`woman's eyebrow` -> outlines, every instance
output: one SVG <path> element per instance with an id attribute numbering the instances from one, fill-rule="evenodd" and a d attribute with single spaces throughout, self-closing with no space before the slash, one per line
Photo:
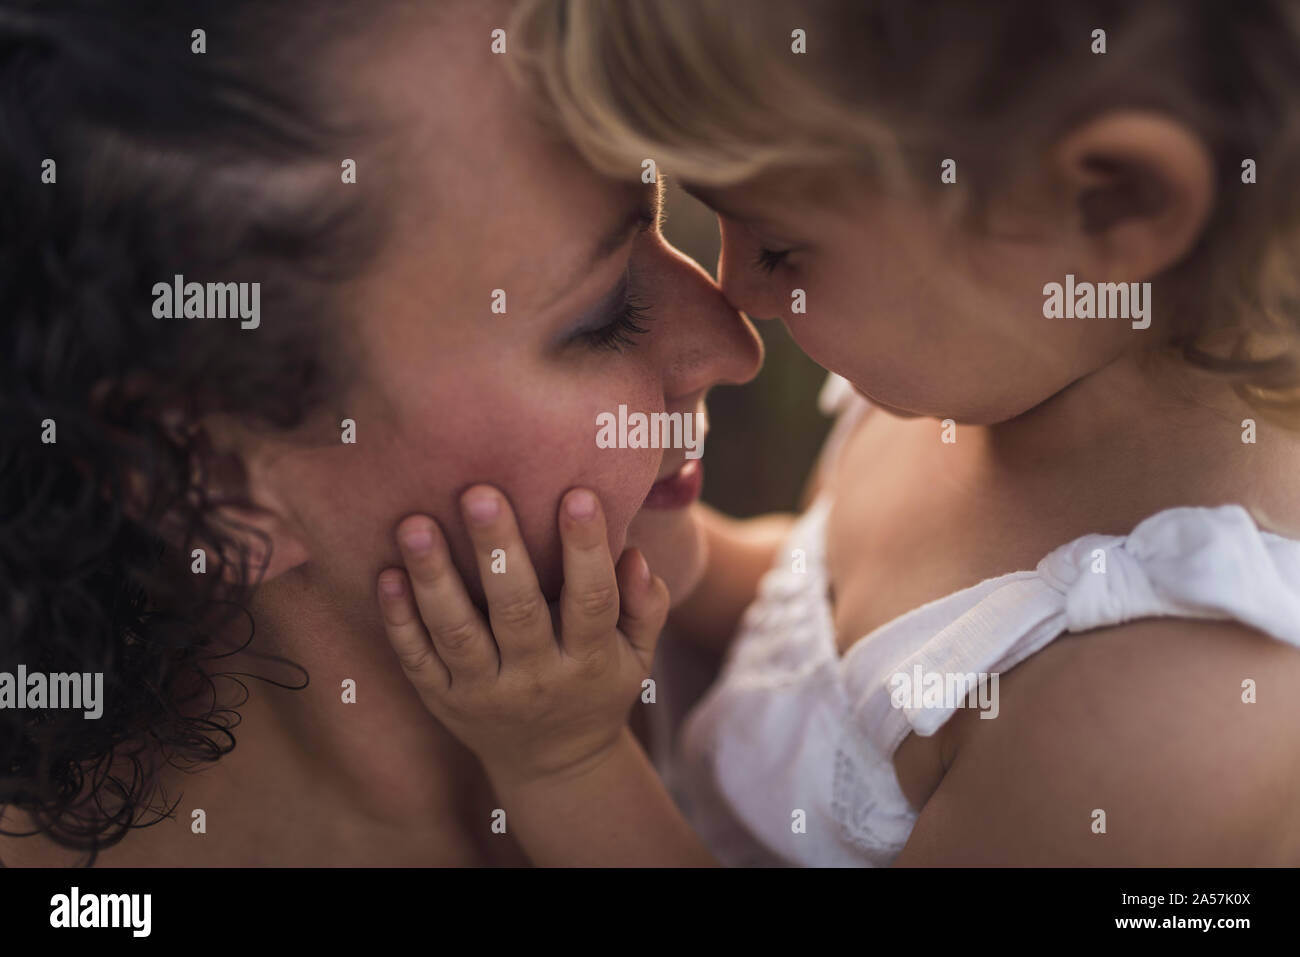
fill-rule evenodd
<path id="1" fill-rule="evenodd" d="M 663 199 L 662 183 L 654 182 L 649 190 L 638 190 L 635 194 L 637 203 L 618 224 L 609 230 L 597 244 L 587 262 L 591 265 L 596 265 L 623 245 L 632 234 L 657 223 L 662 213 Z"/>
<path id="2" fill-rule="evenodd" d="M 652 191 L 638 191 L 636 205 L 627 209 L 625 215 L 604 232 L 574 272 L 571 279 L 558 288 L 557 293 L 547 302 L 548 306 L 556 301 L 581 280 L 596 266 L 622 247 L 636 232 L 650 228 L 658 222 L 662 206 L 662 190 L 657 183 Z"/>
<path id="3" fill-rule="evenodd" d="M 634 233 L 645 226 L 648 219 L 653 220 L 655 216 L 652 212 L 648 214 L 644 203 L 634 207 L 615 225 L 607 231 L 594 247 L 586 262 L 588 266 L 594 266 L 622 247 Z"/>

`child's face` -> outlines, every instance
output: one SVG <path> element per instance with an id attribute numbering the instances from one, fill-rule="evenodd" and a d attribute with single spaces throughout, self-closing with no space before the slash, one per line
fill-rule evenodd
<path id="1" fill-rule="evenodd" d="M 1043 317 L 1044 283 L 1064 283 L 1066 272 L 1078 272 L 1076 252 L 1048 218 L 1025 207 L 994 206 L 987 230 L 966 232 L 942 222 L 933 199 L 929 207 L 881 195 L 847 172 L 816 176 L 768 175 L 739 186 L 690 190 L 719 212 L 722 241 L 718 278 L 729 302 L 755 319 L 781 317 L 800 346 L 817 362 L 848 379 L 861 392 L 887 410 L 985 424 L 1004 420 L 1032 408 L 1076 379 L 1104 364 L 1150 331 L 1137 331 L 1120 319 L 1048 319 Z M 792 312 L 796 290 L 803 290 L 807 312 Z"/>

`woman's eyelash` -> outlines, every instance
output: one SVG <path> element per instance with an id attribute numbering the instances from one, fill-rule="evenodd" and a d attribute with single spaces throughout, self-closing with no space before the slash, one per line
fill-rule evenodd
<path id="1" fill-rule="evenodd" d="M 755 263 L 756 267 L 769 275 L 785 261 L 791 250 L 773 250 L 766 248 L 760 248 Z"/>
<path id="2" fill-rule="evenodd" d="M 626 348 L 635 347 L 638 343 L 635 336 L 642 335 L 650 331 L 646 323 L 653 320 L 648 305 L 628 293 L 610 322 L 601 328 L 582 334 L 589 346 L 595 349 L 606 349 L 621 352 Z"/>

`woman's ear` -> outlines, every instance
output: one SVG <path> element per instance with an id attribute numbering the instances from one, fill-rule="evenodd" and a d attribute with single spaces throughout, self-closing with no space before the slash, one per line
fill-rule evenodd
<path id="1" fill-rule="evenodd" d="M 1215 196 L 1214 160 L 1204 141 L 1186 125 L 1162 113 L 1128 110 L 1103 113 L 1074 128 L 1057 143 L 1049 158 L 1051 178 L 1062 185 L 1083 259 L 1078 268 L 1091 279 L 1114 281 L 1147 281 L 1181 260 L 1198 241 L 1210 216 Z"/>
<path id="2" fill-rule="evenodd" d="M 207 416 L 202 422 L 186 424 L 180 413 L 164 417 L 164 423 L 175 439 L 190 451 L 190 489 L 202 488 L 207 523 L 218 533 L 224 546 L 220 556 L 207 554 L 204 563 L 211 564 L 220 559 L 223 579 L 230 583 L 251 584 L 268 582 L 307 561 L 310 552 L 295 522 L 294 514 L 272 479 L 273 472 L 266 464 L 274 459 L 267 445 L 223 416 Z M 205 548 L 204 541 L 192 538 L 189 520 L 178 511 L 157 518 L 156 532 L 176 548 Z M 146 521 L 148 493 L 141 476 L 132 475 L 127 510 L 140 521 Z"/>
<path id="3" fill-rule="evenodd" d="M 242 427 L 230 416 L 211 414 L 196 421 L 180 406 L 169 406 L 158 411 L 158 421 L 169 440 L 188 451 L 190 504 L 196 504 L 195 489 L 201 489 L 208 521 L 228 544 L 223 556 L 205 555 L 205 563 L 222 558 L 222 578 L 231 583 L 267 582 L 306 562 L 311 555 L 288 501 L 273 479 L 274 444 Z M 175 548 L 196 548 L 204 545 L 191 539 L 191 520 L 178 510 L 159 516 L 152 509 L 153 494 L 143 473 L 132 470 L 125 477 L 123 510 L 140 524 L 153 526 L 157 534 Z M 101 416 L 115 395 L 118 402 L 155 392 L 147 378 L 139 375 L 116 389 L 111 381 L 100 382 L 91 389 L 91 405 Z M 139 441 L 126 431 L 106 425 L 125 446 Z M 246 578 L 240 571 L 241 562 L 247 568 Z"/>
<path id="4" fill-rule="evenodd" d="M 266 583 L 302 564 L 308 559 L 309 553 L 302 539 L 280 513 L 272 509 L 251 505 L 224 504 L 217 507 L 211 517 L 212 524 L 237 545 L 235 551 L 224 556 L 223 577 L 227 582 Z M 241 556 L 245 563 L 247 578 L 242 577 L 239 562 Z"/>
<path id="5" fill-rule="evenodd" d="M 208 416 L 193 437 L 201 473 L 195 479 L 202 482 L 211 505 L 210 522 L 236 545 L 235 553 L 224 555 L 223 577 L 232 583 L 240 577 L 239 559 L 245 560 L 249 582 L 269 582 L 307 561 L 310 552 L 297 526 L 292 509 L 274 481 L 274 453 L 270 445 L 223 416 Z"/>

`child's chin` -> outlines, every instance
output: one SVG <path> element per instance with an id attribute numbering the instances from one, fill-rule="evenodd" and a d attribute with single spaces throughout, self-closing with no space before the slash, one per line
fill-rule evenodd
<path id="1" fill-rule="evenodd" d="M 672 605 L 676 605 L 686 598 L 701 579 L 705 566 L 705 541 L 703 532 L 694 520 L 694 510 L 690 508 L 673 509 L 644 509 L 635 516 L 628 528 L 627 545 L 638 548 L 645 556 L 652 571 L 663 579 L 669 591 Z"/>

